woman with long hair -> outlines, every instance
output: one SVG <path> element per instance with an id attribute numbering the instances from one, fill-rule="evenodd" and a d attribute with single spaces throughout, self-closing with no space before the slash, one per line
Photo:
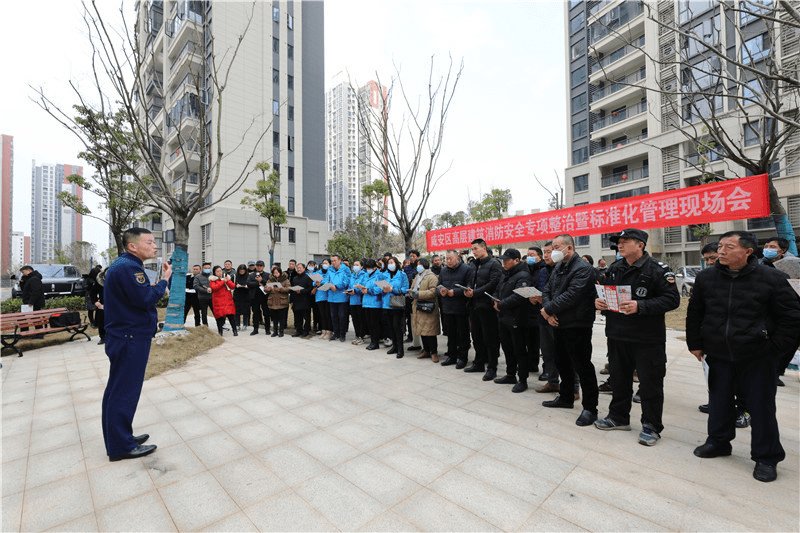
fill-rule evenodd
<path id="1" fill-rule="evenodd" d="M 405 327 L 404 326 L 405 296 L 409 286 L 408 278 L 400 267 L 400 262 L 394 256 L 387 258 L 386 267 L 386 280 L 392 287 L 383 287 L 383 308 L 388 320 L 392 345 L 387 354 L 395 354 L 398 359 L 404 357 L 404 349 L 403 344 Z"/>
<path id="2" fill-rule="evenodd" d="M 289 304 L 289 291 L 290 283 L 288 279 L 288 275 L 277 265 L 273 265 L 266 287 L 267 293 L 267 303 L 270 310 L 270 314 L 273 324 L 273 328 L 272 337 L 283 337 L 284 333 L 284 326 L 288 312 Z M 273 284 L 278 284 L 281 286 L 277 287 Z"/>
<path id="3" fill-rule="evenodd" d="M 235 307 L 235 321 L 238 329 L 250 326 L 250 308 L 249 291 L 247 285 L 248 275 L 246 264 L 240 264 L 237 268 L 234 278 L 234 282 L 235 288 L 233 292 L 233 299 Z"/>
<path id="4" fill-rule="evenodd" d="M 217 323 L 219 335 L 223 336 L 223 328 L 226 318 L 229 320 L 234 336 L 238 336 L 238 333 L 235 321 L 235 316 L 236 310 L 232 295 L 231 290 L 235 289 L 235 285 L 229 276 L 225 275 L 221 266 L 218 265 L 213 267 L 212 274 L 208 276 L 209 284 L 212 291 L 212 310 Z"/>
<path id="5" fill-rule="evenodd" d="M 370 344 L 365 348 L 368 350 L 374 350 L 380 348 L 381 332 L 382 302 L 383 290 L 376 283 L 384 279 L 384 275 L 377 267 L 375 259 L 366 259 L 363 264 L 366 274 L 362 282 L 354 284 L 354 289 L 360 290 L 362 294 L 362 305 L 368 332 L 370 335 Z"/>
<path id="6" fill-rule="evenodd" d="M 317 289 L 328 282 L 328 270 L 330 267 L 330 262 L 326 257 L 321 264 L 321 268 L 322 280 L 315 283 L 315 288 L 312 292 L 315 294 L 315 298 L 320 316 L 320 325 L 322 332 L 321 338 L 324 340 L 329 340 L 333 332 L 332 319 L 330 313 L 330 306 L 328 300 L 328 292 Z"/>
<path id="7" fill-rule="evenodd" d="M 366 332 L 364 313 L 362 302 L 362 295 L 361 291 L 355 288 L 354 285 L 363 285 L 366 279 L 367 273 L 363 269 L 362 260 L 354 260 L 352 268 L 352 274 L 350 280 L 350 285 L 347 292 L 350 294 L 349 309 L 355 332 L 355 339 L 351 343 L 355 345 L 364 344 Z"/>

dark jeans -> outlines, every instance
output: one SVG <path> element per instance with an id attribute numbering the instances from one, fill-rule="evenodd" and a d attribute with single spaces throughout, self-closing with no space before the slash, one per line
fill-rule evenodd
<path id="1" fill-rule="evenodd" d="M 527 381 L 530 369 L 530 359 L 525 342 L 525 331 L 524 327 L 512 327 L 501 323 L 499 326 L 499 336 L 506 362 L 506 374 L 510 376 L 518 375 L 521 381 Z"/>
<path id="2" fill-rule="evenodd" d="M 429 354 L 434 354 L 438 352 L 438 339 L 435 335 L 433 336 L 421 336 L 423 350 Z"/>
<path id="3" fill-rule="evenodd" d="M 633 378 L 634 370 L 638 370 L 639 384 L 639 393 L 641 398 L 642 424 L 648 423 L 658 434 L 663 430 L 662 417 L 664 397 L 663 383 L 666 370 L 665 344 L 644 344 L 608 339 L 609 375 L 613 391 L 609 409 L 610 418 L 620 424 L 630 424 L 630 414 L 633 391 Z"/>
<path id="4" fill-rule="evenodd" d="M 361 338 L 366 336 L 367 332 L 365 323 L 364 312 L 362 305 L 352 305 L 352 303 L 349 307 L 350 316 L 352 317 L 352 320 L 356 338 Z"/>
<path id="5" fill-rule="evenodd" d="M 98 334 L 101 339 L 105 339 L 105 334 L 106 332 L 104 324 L 104 311 L 100 309 L 95 311 L 95 317 L 96 325 L 98 330 Z"/>
<path id="6" fill-rule="evenodd" d="M 555 353 L 553 328 L 548 324 L 539 323 L 539 333 L 540 347 L 542 355 L 543 367 L 543 371 L 549 374 L 548 382 L 553 386 L 559 386 L 559 372 L 555 362 Z"/>
<path id="7" fill-rule="evenodd" d="M 775 465 L 786 457 L 780 442 L 776 411 L 775 397 L 777 389 L 775 380 L 777 364 L 776 358 L 773 354 L 765 357 L 756 357 L 734 362 L 708 358 L 709 372 L 709 409 L 707 442 L 725 448 L 735 437 L 735 427 L 736 411 L 734 397 L 738 384 L 744 392 L 747 410 L 751 415 L 751 460 Z"/>
<path id="8" fill-rule="evenodd" d="M 184 324 L 188 316 L 189 310 L 193 310 L 194 321 L 196 327 L 200 326 L 201 322 L 201 317 L 200 310 L 199 301 L 198 297 L 196 293 L 185 293 L 184 318 Z M 207 325 L 207 316 L 204 321 Z"/>
<path id="9" fill-rule="evenodd" d="M 300 333 L 304 336 L 309 334 L 311 329 L 311 309 L 304 309 L 302 310 L 293 310 L 294 315 L 295 331 Z"/>
<path id="10" fill-rule="evenodd" d="M 468 315 L 464 314 L 443 314 L 447 332 L 447 351 L 449 357 L 453 357 L 459 360 L 467 361 L 470 344 L 470 337 Z"/>
<path id="11" fill-rule="evenodd" d="M 246 299 L 238 299 L 234 298 L 234 302 L 236 311 L 236 316 L 235 316 L 237 327 L 242 326 L 246 327 L 250 326 L 250 302 Z"/>
<path id="12" fill-rule="evenodd" d="M 404 309 L 385 309 L 384 312 L 390 326 L 390 338 L 392 341 L 392 347 L 397 349 L 398 354 L 404 354 L 404 347 L 403 343 L 405 334 L 405 314 Z"/>
<path id="13" fill-rule="evenodd" d="M 320 315 L 320 311 L 317 302 L 313 302 L 311 307 L 312 317 L 312 327 L 313 331 L 319 331 L 321 328 Z"/>
<path id="14" fill-rule="evenodd" d="M 337 303 L 339 302 L 329 302 L 330 311 L 330 315 L 332 323 L 332 327 L 333 335 L 338 338 L 344 338 L 346 335 L 347 328 L 349 321 L 349 303 L 345 302 Z"/>
<path id="15" fill-rule="evenodd" d="M 497 369 L 499 356 L 499 347 L 500 345 L 497 313 L 493 308 L 487 309 L 474 309 L 470 311 L 470 318 L 472 339 L 475 350 L 475 354 L 474 365 L 483 366 L 488 364 L 488 368 Z"/>
<path id="16" fill-rule="evenodd" d="M 237 331 L 234 315 L 230 314 L 232 315 L 227 315 L 219 317 L 216 317 L 216 321 L 219 335 L 222 336 L 223 334 L 223 328 L 225 323 L 226 317 L 231 325 L 233 331 Z"/>
<path id="17" fill-rule="evenodd" d="M 556 363 L 561 379 L 561 399 L 566 402 L 573 400 L 569 393 L 574 390 L 575 372 L 579 375 L 582 392 L 582 408 L 596 414 L 599 394 L 597 381 L 594 367 L 591 361 L 592 349 L 591 339 L 592 333 L 592 328 L 553 328 Z"/>
<path id="18" fill-rule="evenodd" d="M 363 308 L 364 313 L 371 342 L 371 343 L 376 345 L 381 341 L 382 327 L 382 320 L 383 310 L 379 308 Z"/>

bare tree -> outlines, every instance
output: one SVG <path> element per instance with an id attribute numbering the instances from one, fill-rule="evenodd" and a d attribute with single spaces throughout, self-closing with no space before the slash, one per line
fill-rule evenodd
<path id="1" fill-rule="evenodd" d="M 436 80 L 434 73 L 434 60 L 432 56 L 426 97 L 415 102 L 410 99 L 397 67 L 395 76 L 385 95 L 379 76 L 377 80 L 379 89 L 375 105 L 358 97 L 358 117 L 360 133 L 364 135 L 371 157 L 366 162 L 383 177 L 388 185 L 390 210 L 393 215 L 387 221 L 401 233 L 406 249 L 410 249 L 414 241 L 414 235 L 423 219 L 426 205 L 442 174 L 437 169 L 449 109 L 463 70 L 463 60 L 454 73 L 452 57 L 446 75 Z M 400 90 L 399 121 L 393 121 L 392 98 L 396 88 Z M 367 206 L 373 211 L 376 206 Z"/>
<path id="2" fill-rule="evenodd" d="M 800 44 L 800 17 L 790 2 L 706 0 L 702 2 L 682 2 L 676 6 L 670 2 L 643 2 L 645 15 L 658 26 L 659 51 L 657 55 L 650 54 L 639 39 L 620 31 L 611 18 L 605 26 L 603 16 L 598 23 L 604 30 L 622 39 L 629 46 L 644 51 L 648 61 L 647 69 L 656 69 L 658 82 L 644 87 L 657 98 L 658 106 L 648 105 L 648 112 L 660 122 L 662 132 L 674 130 L 682 133 L 690 146 L 700 147 L 682 157 L 673 156 L 701 172 L 703 182 L 742 177 L 746 175 L 768 174 L 771 216 L 779 235 L 788 239 L 795 254 L 795 235 L 774 183 L 777 173 L 792 175 L 800 172 L 800 62 L 792 49 Z M 637 84 L 639 80 L 607 76 L 608 91 Z M 608 62 L 594 50 L 595 67 L 606 73 Z M 725 173 L 709 174 L 708 163 L 720 161 Z M 694 17 L 710 9 L 712 16 Z"/>
<path id="3" fill-rule="evenodd" d="M 138 165 L 132 165 L 126 153 L 114 149 L 114 144 L 106 141 L 108 164 L 124 170 L 144 187 L 151 203 L 173 220 L 175 251 L 172 257 L 174 274 L 179 280 L 185 274 L 190 223 L 199 212 L 227 199 L 241 188 L 254 168 L 253 162 L 265 136 L 272 126 L 271 120 L 264 126 L 258 125 L 263 113 L 252 116 L 249 125 L 232 144 L 228 136 L 223 143 L 221 118 L 225 107 L 224 94 L 243 42 L 253 20 L 255 9 L 268 9 L 265 4 L 255 2 L 243 6 L 242 29 L 234 45 L 218 51 L 207 13 L 208 3 L 203 1 L 180 3 L 178 10 L 185 10 L 179 22 L 193 33 L 169 70 L 188 65 L 186 76 L 171 97 L 172 110 L 162 110 L 165 94 L 162 73 L 156 67 L 162 60 L 155 44 L 166 32 L 178 32 L 176 28 L 164 23 L 160 4 L 136 0 L 137 17 L 132 25 L 124 7 L 120 7 L 117 20 L 107 16 L 94 0 L 83 0 L 83 16 L 91 49 L 92 96 L 71 80 L 70 85 L 81 107 L 91 111 L 103 120 L 113 111 L 122 113 L 140 161 Z M 72 117 L 56 104 L 40 88 L 35 90 L 38 104 L 63 125 L 72 131 L 88 149 L 89 142 Z M 171 291 L 167 319 L 167 329 L 183 329 L 184 291 Z M 243 153 L 245 162 L 232 176 L 227 176 L 225 189 L 217 191 L 222 162 L 235 153 Z M 105 123 L 103 129 L 112 132 L 111 124 Z M 167 166 L 178 158 L 180 164 Z"/>

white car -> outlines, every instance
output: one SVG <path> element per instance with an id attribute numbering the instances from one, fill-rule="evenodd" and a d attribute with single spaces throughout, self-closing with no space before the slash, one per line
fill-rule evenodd
<path id="1" fill-rule="evenodd" d="M 702 266 L 686 266 L 679 268 L 675 274 L 676 284 L 681 296 L 690 296 L 694 285 L 696 275 L 702 270 Z"/>

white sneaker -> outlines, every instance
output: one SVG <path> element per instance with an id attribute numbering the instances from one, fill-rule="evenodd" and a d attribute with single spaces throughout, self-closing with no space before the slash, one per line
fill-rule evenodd
<path id="1" fill-rule="evenodd" d="M 387 339 L 383 339 L 382 343 L 384 344 L 384 347 L 388 347 L 392 346 L 392 342 L 391 339 L 385 338 Z"/>

